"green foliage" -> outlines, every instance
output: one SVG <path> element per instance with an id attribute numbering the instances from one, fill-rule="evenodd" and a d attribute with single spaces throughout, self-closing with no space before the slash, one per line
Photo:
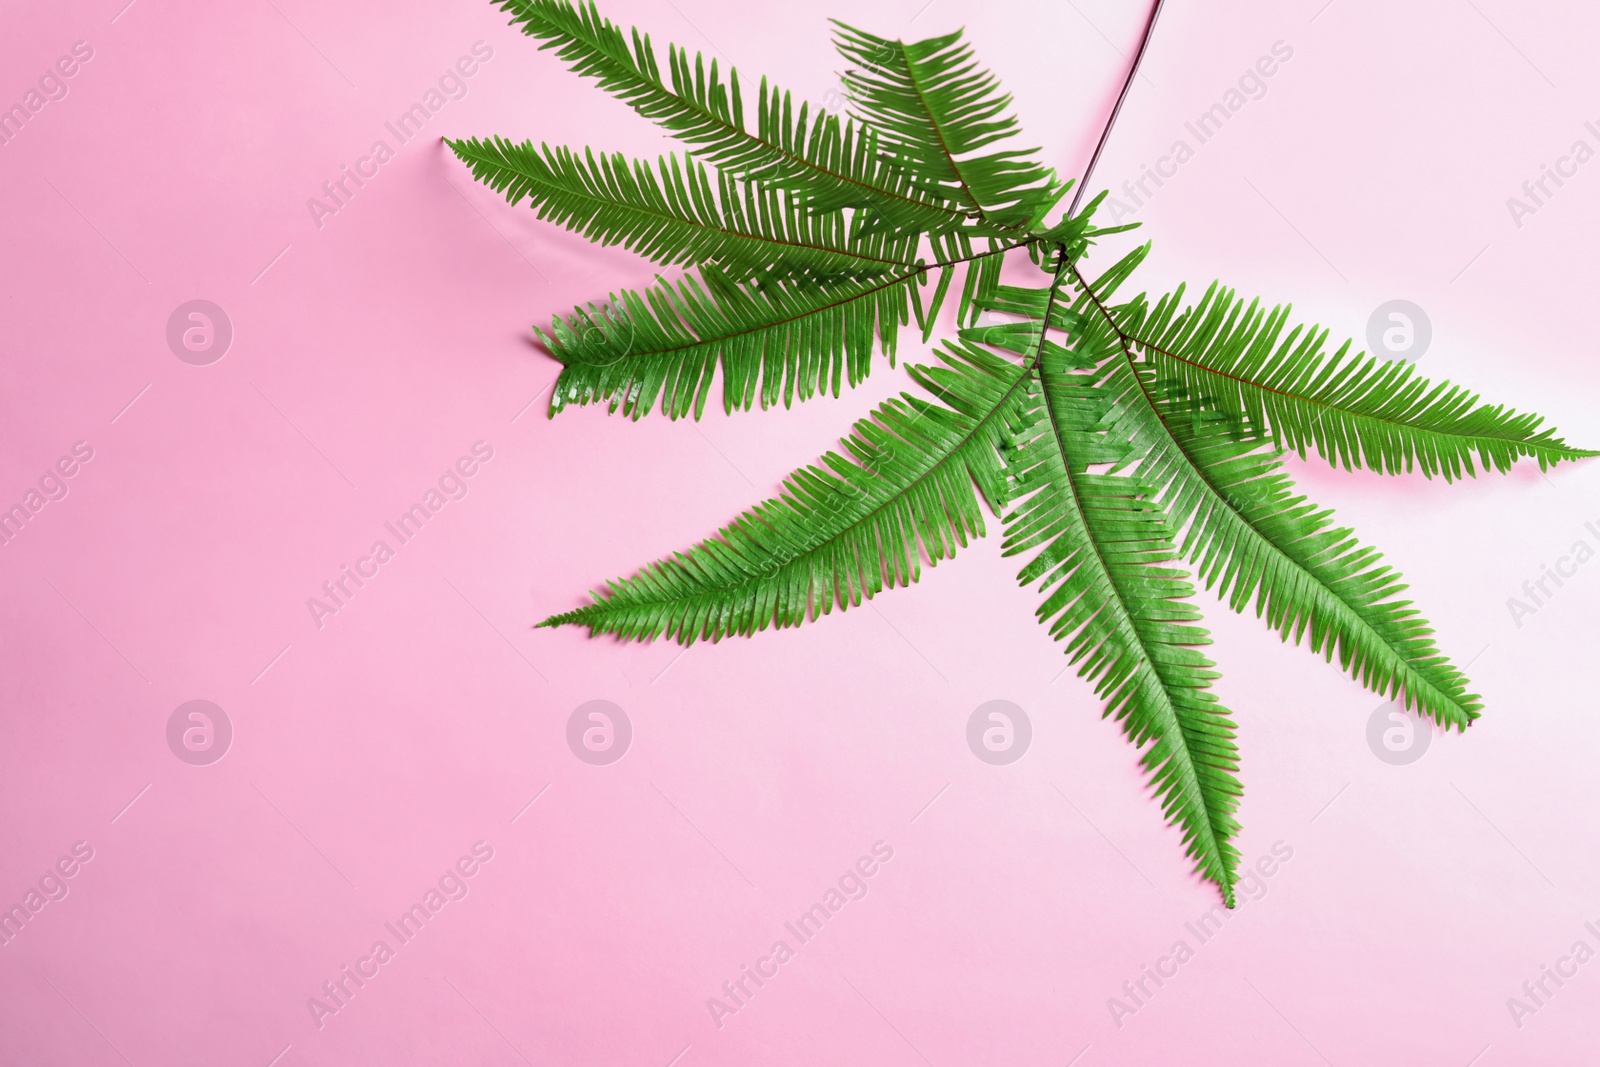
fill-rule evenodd
<path id="1" fill-rule="evenodd" d="M 1031 158 L 1031 151 L 1003 150 L 981 155 L 973 154 L 1017 133 L 1018 123 L 1006 110 L 1011 98 L 998 92 L 998 80 L 977 66 L 971 49 L 958 33 L 914 44 L 889 41 L 839 23 L 839 51 L 856 65 L 844 74 L 844 83 L 861 115 L 879 134 L 882 149 L 892 152 L 918 183 L 942 199 L 955 201 L 970 213 L 975 228 L 987 227 L 1013 235 L 1038 222 L 1067 188 L 1055 181 L 1053 173 Z"/>
<path id="2" fill-rule="evenodd" d="M 889 587 L 908 585 L 920 576 L 922 557 L 934 565 L 985 532 L 982 514 L 972 489 L 975 469 L 998 494 L 999 482 L 994 462 L 996 438 L 1026 376 L 1022 368 L 976 349 L 952 349 L 946 360 L 955 373 L 942 377 L 947 404 L 910 396 L 885 402 L 842 442 L 845 454 L 832 453 L 787 478 L 782 495 L 754 507 L 711 539 L 615 583 L 591 605 L 548 620 L 546 625 L 575 623 L 628 638 L 672 637 L 682 642 L 750 634 L 771 626 L 797 626 L 836 607 L 845 611 Z"/>
<path id="3" fill-rule="evenodd" d="M 581 233 L 601 245 L 618 244 L 664 264 L 720 264 L 726 272 L 744 277 L 767 272 L 827 276 L 871 276 L 916 265 L 917 236 L 880 227 L 867 234 L 838 214 L 800 211 L 782 191 L 739 182 L 723 173 L 713 180 L 704 166 L 663 157 L 654 172 L 647 164 L 617 155 L 579 157 L 567 148 L 535 150 L 531 143 L 471 140 L 450 144 L 458 157 L 471 166 L 474 177 L 506 195 L 513 205 L 527 198 L 540 217 Z"/>
<path id="4" fill-rule="evenodd" d="M 753 130 L 747 126 L 738 75 L 732 70 L 724 83 L 714 60 L 708 67 L 697 53 L 692 63 L 684 49 L 668 46 L 668 77 L 664 79 L 648 37 L 634 31 L 628 36 L 601 15 L 590 0 L 501 0 L 499 7 L 512 14 L 512 24 L 545 43 L 577 73 L 596 78 L 600 86 L 688 144 L 704 160 L 725 172 L 787 189 L 819 211 L 849 207 L 871 208 L 893 227 L 907 231 L 955 229 L 965 218 L 959 209 L 923 194 L 908 174 L 878 149 L 873 133 L 820 111 L 808 122 L 809 106 L 803 103 L 796 110 L 789 94 L 760 82 Z"/>
<path id="5" fill-rule="evenodd" d="M 763 82 L 749 126 L 736 74 L 669 45 L 664 78 L 648 37 L 613 26 L 588 1 L 500 0 L 523 31 L 688 145 L 690 155 L 646 163 L 494 139 L 449 142 L 477 178 L 553 223 L 688 272 L 557 317 L 538 339 L 562 365 L 550 411 L 597 402 L 630 416 L 700 417 L 718 376 L 726 411 L 785 404 L 860 383 L 880 350 L 891 364 L 904 326 L 930 337 L 948 300 L 960 335 L 935 350 L 936 362 L 905 367 L 915 389 L 883 403 L 832 451 L 707 540 L 605 585 L 587 605 L 546 619 L 628 639 L 712 640 L 804 624 L 911 582 L 985 532 L 984 510 L 1002 517 L 1004 554 L 1024 557 L 1019 581 L 1040 590 L 1039 618 L 1132 741 L 1197 870 L 1233 905 L 1240 789 L 1234 725 L 1215 695 L 1194 583 L 1338 665 L 1373 692 L 1398 698 L 1445 727 L 1465 728 L 1482 709 L 1462 673 L 1441 654 L 1397 571 L 1293 487 L 1280 456 L 1315 451 L 1335 466 L 1457 479 L 1533 457 L 1542 467 L 1594 454 L 1565 444 L 1536 417 L 1481 403 L 1471 391 L 1326 344 L 1328 334 L 1213 284 L 1194 306 L 1180 289 L 1157 298 L 1116 296 L 1149 251 L 1138 247 L 1091 281 L 1081 266 L 1095 240 L 1128 227 L 1095 227 L 1098 200 L 1046 222 L 1070 186 L 1013 141 L 1019 130 L 1007 97 L 958 34 L 905 44 L 838 24 L 853 119 L 813 111 Z M 1001 284 L 1007 256 L 1041 268 L 1042 285 Z M 1015 321 L 978 327 L 985 310 Z"/>
<path id="6" fill-rule="evenodd" d="M 582 309 L 554 321 L 550 335 L 536 329 L 540 341 L 565 365 L 555 387 L 552 408 L 603 401 L 635 418 L 648 413 L 659 399 L 661 410 L 675 418 L 692 413 L 698 418 L 720 366 L 727 410 L 750 408 L 759 394 L 761 406 L 808 398 L 820 391 L 839 392 L 841 373 L 853 387 L 867 375 L 876 342 L 892 360 L 899 327 L 908 322 L 921 272 L 915 268 L 867 281 L 736 283 L 712 265 L 700 265 L 700 278 L 687 274 L 675 287 L 664 281 L 642 293 L 626 291 L 607 306 Z"/>
<path id="7" fill-rule="evenodd" d="M 1276 444 L 1305 456 L 1308 446 L 1336 465 L 1396 474 L 1416 468 L 1428 476 L 1441 473 L 1448 480 L 1474 474 L 1473 453 L 1485 469 L 1507 472 L 1518 457 L 1535 457 L 1541 468 L 1594 453 L 1567 446 L 1552 429 L 1538 430 L 1542 418 L 1480 403 L 1471 391 L 1444 381 L 1434 386 L 1419 376 L 1410 363 L 1351 355 L 1349 340 L 1328 356 L 1325 329 L 1297 326 L 1285 332 L 1290 310 L 1286 305 L 1267 311 L 1213 282 L 1198 305 L 1180 312 L 1183 289 L 1163 298 L 1132 333 L 1134 342 L 1158 372 L 1244 416 Z"/>

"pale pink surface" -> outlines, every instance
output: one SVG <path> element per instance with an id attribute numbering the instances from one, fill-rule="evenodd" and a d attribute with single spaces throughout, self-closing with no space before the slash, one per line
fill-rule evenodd
<path id="1" fill-rule="evenodd" d="M 10 906 L 79 840 L 95 855 L 0 953 L 0 1063 L 11 1064 L 707 1064 L 1588 1063 L 1600 1033 L 1600 964 L 1587 965 L 1519 1028 L 1505 1002 L 1600 920 L 1592 669 L 1599 567 L 1586 566 L 1519 628 L 1504 603 L 1600 519 L 1600 466 L 1446 484 L 1295 467 L 1304 487 L 1388 553 L 1487 702 L 1484 720 L 1403 768 L 1379 762 L 1364 738 L 1377 699 L 1316 658 L 1204 598 L 1243 752 L 1245 860 L 1285 843 L 1294 854 L 1208 945 L 1185 929 L 1217 900 L 1194 876 L 1126 744 L 1039 625 L 993 535 L 907 589 L 800 631 L 678 651 L 529 628 L 594 584 L 708 534 L 906 381 L 882 364 L 861 390 L 785 412 L 631 424 L 591 410 L 543 418 L 555 365 L 530 345 L 526 324 L 654 273 L 625 251 L 593 249 L 475 186 L 437 137 L 489 133 L 653 154 L 672 146 L 645 122 L 539 53 L 489 5 L 93 2 L 12 6 L 0 19 L 0 103 L 11 103 L 80 39 L 95 55 L 0 154 L 5 332 L 0 504 L 11 506 L 79 439 L 95 456 L 0 554 L 0 903 Z M 1138 214 L 1155 245 L 1144 286 L 1222 279 L 1360 339 L 1373 307 L 1400 296 L 1428 309 L 1435 332 L 1422 368 L 1547 415 L 1575 441 L 1600 442 L 1592 316 L 1600 164 L 1589 164 L 1519 229 L 1504 202 L 1600 119 L 1594 14 L 1575 5 L 1170 4 L 1097 177 L 1120 187 L 1281 39 L 1294 57 Z M 1139 28 L 1142 4 L 749 4 L 618 2 L 607 14 L 740 64 L 816 101 L 837 88 L 826 15 L 911 38 L 963 26 L 1016 98 L 1029 137 L 1064 174 L 1082 168 Z M 479 839 L 495 849 L 469 888 L 320 1028 L 306 1004 Z M 305 603 L 481 439 L 493 461 L 321 629 Z M 895 852 L 853 901 L 719 1029 L 706 1005 L 880 839 Z M 320 230 L 306 204 L 480 39 L 494 57 Z M 594 697 L 619 702 L 635 724 L 632 751 L 610 767 L 581 764 L 563 740 L 568 714 Z M 213 366 L 186 366 L 165 345 L 167 315 L 192 297 L 217 301 L 235 324 L 232 350 Z M 200 697 L 223 706 L 237 731 L 226 759 L 201 768 L 174 759 L 163 733 L 174 707 Z M 1033 750 L 1009 768 L 983 765 L 965 747 L 966 716 L 998 697 L 1032 714 Z M 1107 1002 L 1182 938 L 1195 957 L 1120 1027 Z"/>

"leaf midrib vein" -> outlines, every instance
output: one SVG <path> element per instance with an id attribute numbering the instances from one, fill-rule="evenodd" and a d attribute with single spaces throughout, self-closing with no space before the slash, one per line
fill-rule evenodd
<path id="1" fill-rule="evenodd" d="M 1091 531 L 1065 444 L 1048 383 L 1044 379 L 1042 359 L 1039 359 L 1036 370 L 1055 442 L 1073 507 L 1080 517 L 1087 541 L 1101 572 L 1115 593 L 1119 608 L 1118 629 L 1131 636 L 1145 667 L 1157 683 L 1151 688 L 1157 694 L 1161 717 L 1169 731 L 1170 751 L 1181 756 L 1183 778 L 1203 812 L 1201 820 L 1208 845 L 1207 860 L 1214 858 L 1218 865 L 1221 884 L 1225 893 L 1231 895 L 1232 880 L 1211 819 L 1212 807 L 1199 780 L 1194 758 L 1174 704 L 1165 683 L 1126 603 L 1126 595 L 1100 549 L 1098 540 Z M 1047 329 L 1053 301 L 1063 279 L 1059 270 L 1046 306 L 1041 335 Z M 1063 257 L 1063 267 L 1081 279 L 1074 267 Z M 1042 336 L 1038 352 L 1042 357 L 1044 340 Z"/>
<path id="2" fill-rule="evenodd" d="M 532 175 L 504 155 L 492 155 L 491 160 L 499 163 L 531 183 L 598 204 L 612 207 L 668 222 L 675 223 L 754 242 L 823 253 L 887 267 L 906 267 L 915 265 L 901 260 L 891 260 L 825 245 L 816 245 L 767 236 L 707 223 L 703 220 L 665 213 L 655 209 L 608 198 L 586 190 L 574 190 L 558 183 Z"/>
<path id="3" fill-rule="evenodd" d="M 1581 454 L 1581 450 L 1562 444 L 1533 441 L 1491 433 L 1468 433 L 1422 425 L 1412 422 L 1387 419 L 1381 416 L 1361 412 L 1269 386 L 1250 379 L 1235 375 L 1182 356 L 1138 336 L 1121 334 L 1120 328 L 1113 326 L 1126 340 L 1174 361 L 1188 365 L 1215 377 L 1221 377 L 1258 390 L 1321 408 L 1342 415 L 1392 428 L 1404 427 L 1423 433 L 1468 441 L 1489 440 L 1562 454 Z"/>
<path id="4" fill-rule="evenodd" d="M 1260 542 L 1267 547 L 1347 613 L 1354 623 L 1392 652 L 1408 676 L 1413 677 L 1459 713 L 1464 721 L 1471 722 L 1471 717 L 1457 700 L 1424 675 L 1410 662 L 1410 658 L 1397 648 L 1351 604 L 1263 532 L 1211 481 L 1204 468 L 1197 463 L 1163 419 L 1135 364 L 1130 344 L 1138 341 L 1122 331 L 1098 296 L 1074 268 L 1074 275 L 1118 340 L 1118 349 L 1125 361 L 1155 422 L 1211 498 L 1214 506 L 1220 506 L 1256 535 Z"/>
<path id="5" fill-rule="evenodd" d="M 650 599 L 628 604 L 612 605 L 609 600 L 604 604 L 587 605 L 571 613 L 577 615 L 609 607 L 618 610 L 692 602 L 709 593 L 722 592 L 742 584 L 768 577 L 822 548 L 826 544 L 838 541 L 885 510 L 895 501 L 906 497 L 935 471 L 956 458 L 1005 407 L 1017 389 L 1032 376 L 1025 368 L 994 404 L 957 443 L 908 483 L 858 518 L 817 543 L 802 547 L 793 554 L 764 569 L 728 582 L 717 583 L 694 594 L 675 597 Z M 761 521 L 753 510 L 740 517 Z M 808 615 L 815 618 L 808 603 Z M 763 522 L 767 529 L 772 529 L 771 525 Z"/>
<path id="6" fill-rule="evenodd" d="M 976 253 L 970 256 L 914 267 L 905 274 L 891 278 L 853 295 L 768 323 L 761 324 L 744 331 L 705 338 L 698 337 L 691 343 L 669 348 L 631 352 L 604 366 L 616 366 L 632 360 L 658 357 L 683 352 L 700 347 L 725 343 L 743 337 L 753 336 L 874 295 L 896 285 L 903 284 L 927 270 L 1004 253 L 1019 246 L 1012 245 L 1005 248 Z M 564 368 L 593 367 L 597 365 L 582 360 L 569 364 L 563 364 Z"/>

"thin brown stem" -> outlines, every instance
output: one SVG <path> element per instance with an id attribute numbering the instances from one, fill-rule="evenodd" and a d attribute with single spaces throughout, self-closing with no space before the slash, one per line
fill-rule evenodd
<path id="1" fill-rule="evenodd" d="M 1069 218 L 1077 209 L 1119 114 L 1141 62 L 1144 56 L 1164 0 L 1154 0 L 1143 30 L 1137 50 L 1130 64 L 1122 86 L 1110 115 L 1102 131 L 1092 155 L 1070 203 L 1067 213 Z"/>

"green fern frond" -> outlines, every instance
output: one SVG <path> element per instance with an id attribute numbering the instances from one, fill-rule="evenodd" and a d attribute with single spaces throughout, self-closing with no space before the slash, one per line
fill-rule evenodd
<path id="1" fill-rule="evenodd" d="M 935 264 L 939 276 L 926 306 L 921 291 L 931 272 L 923 265 L 864 280 L 807 276 L 758 278 L 742 283 L 718 267 L 705 265 L 673 286 L 662 280 L 642 293 L 627 290 L 604 307 L 589 306 L 554 319 L 549 335 L 534 327 L 540 342 L 565 366 L 554 388 L 549 412 L 552 416 L 565 408 L 609 401 L 611 409 L 638 419 L 656 407 L 671 418 L 700 417 L 719 367 L 722 373 L 724 410 L 730 412 L 806 400 L 823 392 L 839 396 L 841 383 L 854 387 L 868 376 L 875 347 L 894 363 L 899 329 L 914 318 L 918 325 L 932 325 L 958 271 L 965 275 L 957 315 L 973 316 L 996 283 L 1005 247 L 986 252 L 968 253 L 962 261 Z"/>
<path id="2" fill-rule="evenodd" d="M 1262 448 L 1235 415 L 1209 410 L 1208 402 L 1158 379 L 1158 368 L 1130 342 L 1146 315 L 1142 298 L 1109 308 L 1099 294 L 1109 288 L 1077 277 L 1082 293 L 1074 310 L 1082 324 L 1078 347 L 1097 365 L 1096 393 L 1125 412 L 1130 459 L 1137 460 L 1139 476 L 1157 490 L 1172 528 L 1185 530 L 1183 554 L 1198 566 L 1206 585 L 1242 613 L 1254 598 L 1256 613 L 1287 640 L 1306 643 L 1378 694 L 1397 697 L 1444 725 L 1466 728 L 1482 706 L 1466 689 L 1466 679 L 1436 649 L 1429 625 L 1407 601 L 1395 599 L 1407 586 L 1376 550 L 1358 545 L 1348 529 L 1330 529 L 1331 514 L 1297 497 L 1273 450 Z M 1142 248 L 1127 258 L 1135 263 L 1144 256 Z"/>
<path id="3" fill-rule="evenodd" d="M 550 48 L 578 74 L 596 78 L 600 86 L 693 147 L 699 156 L 720 169 L 785 188 L 825 211 L 846 206 L 871 207 L 894 228 L 908 232 L 944 231 L 960 226 L 967 218 L 959 208 L 935 201 L 878 150 L 874 134 L 820 111 L 808 122 L 809 106 L 794 108 L 790 96 L 761 82 L 754 133 L 746 128 L 738 75 L 730 69 L 728 82 L 721 81 L 715 60 L 707 67 L 701 56 L 669 44 L 670 85 L 664 80 L 648 37 L 633 31 L 631 41 L 588 0 L 499 0 L 499 6 L 512 15 L 512 23 Z"/>
<path id="4" fill-rule="evenodd" d="M 1048 596 L 1037 611 L 1056 639 L 1065 641 L 1068 657 L 1106 702 L 1105 714 L 1117 719 L 1135 746 L 1150 746 L 1142 757 L 1169 820 L 1178 825 L 1198 874 L 1217 884 L 1230 908 L 1238 853 L 1231 840 L 1239 828 L 1235 815 L 1240 792 L 1234 725 L 1208 688 L 1218 674 L 1196 647 L 1208 643 L 1185 573 L 1168 565 L 1178 559 L 1170 528 L 1150 488 L 1133 476 L 1089 473 L 1091 465 L 1118 462 L 1125 447 L 1121 414 L 1074 372 L 1084 366 L 1072 352 L 1043 339 L 1038 387 L 1031 392 L 1034 433 L 1007 455 L 1018 493 L 1027 497 L 1007 515 L 1004 551 L 1009 555 L 1038 550 L 1018 576 L 1025 586 L 1037 581 Z"/>
<path id="5" fill-rule="evenodd" d="M 1198 566 L 1205 583 L 1240 613 L 1250 606 L 1287 640 L 1303 641 L 1377 693 L 1402 699 L 1445 726 L 1466 727 L 1482 706 L 1466 688 L 1466 679 L 1437 651 L 1428 625 L 1408 601 L 1395 599 L 1407 587 L 1375 550 L 1357 545 L 1348 529 L 1329 529 L 1331 516 L 1296 496 L 1277 459 L 1234 415 L 1215 411 L 1169 380 L 1159 380 L 1154 365 L 1122 331 L 1137 333 L 1145 314 L 1143 298 L 1112 307 L 1106 301 L 1146 255 L 1147 246 L 1132 251 L 1092 284 L 1072 269 L 1080 294 L 1070 308 L 1057 300 L 1052 325 L 1072 332 L 1095 396 L 1119 410 L 1125 447 L 1114 458 L 1119 467 L 1132 467 L 1159 498 L 1172 529 L 1184 530 L 1183 555 Z M 1002 287 L 989 306 L 1041 317 L 1051 291 Z M 965 331 L 962 336 L 1016 350 L 1038 336 L 1038 323 L 1020 323 L 1003 331 Z"/>
<path id="6" fill-rule="evenodd" d="M 980 351 L 953 349 L 946 353 L 944 372 L 922 371 L 938 378 L 945 404 L 910 395 L 887 401 L 842 441 L 844 454 L 832 453 L 787 477 L 782 494 L 753 508 L 705 542 L 612 583 L 588 606 L 547 619 L 541 626 L 577 624 L 627 639 L 671 638 L 684 644 L 799 625 L 832 611 L 852 608 L 887 588 L 909 585 L 920 577 L 922 557 L 936 565 L 985 531 L 973 486 L 974 475 L 989 480 L 989 493 L 1001 492 L 993 458 L 1005 411 L 1016 402 L 1025 372 L 1009 362 Z"/>
<path id="7" fill-rule="evenodd" d="M 1410 363 L 1351 355 L 1348 340 L 1329 356 L 1325 347 L 1328 330 L 1299 326 L 1285 332 L 1289 307 L 1262 308 L 1213 283 L 1197 306 L 1180 312 L 1182 289 L 1160 301 L 1130 335 L 1156 365 L 1162 377 L 1176 379 L 1195 394 L 1206 396 L 1267 434 L 1274 443 L 1303 457 L 1312 448 L 1334 465 L 1393 474 L 1417 469 L 1427 476 L 1441 473 L 1448 482 L 1465 474 L 1475 476 L 1474 455 L 1484 468 L 1506 472 L 1519 457 L 1533 457 L 1542 468 L 1597 453 L 1568 446 L 1552 429 L 1539 430 L 1543 418 L 1481 403 L 1471 390 L 1445 382 L 1435 385 L 1418 376 Z"/>
<path id="8" fill-rule="evenodd" d="M 917 262 L 918 237 L 898 235 L 879 226 L 870 230 L 838 213 L 816 214 L 800 210 L 782 190 L 761 188 L 720 175 L 713 179 L 699 163 L 663 156 L 654 170 L 644 161 L 628 161 L 621 154 L 580 157 L 568 149 L 474 138 L 446 143 L 471 168 L 474 178 L 503 194 L 513 207 L 526 198 L 539 217 L 580 233 L 601 246 L 618 244 L 662 264 L 718 263 L 730 274 L 741 279 L 774 272 L 868 277 L 913 266 Z"/>
<path id="9" fill-rule="evenodd" d="M 999 91 L 997 79 L 977 66 L 971 47 L 963 41 L 960 31 L 938 38 L 908 44 L 879 37 L 837 21 L 836 48 L 856 67 L 845 72 L 842 79 L 860 118 L 881 132 L 881 147 L 893 152 L 908 172 L 929 183 L 941 199 L 957 201 L 999 231 L 1016 231 L 1040 220 L 1068 188 L 1026 151 L 1008 150 L 977 154 L 1019 132 L 1016 118 L 1007 111 L 1012 99 Z"/>
<path id="10" fill-rule="evenodd" d="M 799 279 L 740 284 L 714 267 L 705 266 L 672 286 L 663 281 L 641 293 L 627 290 L 606 308 L 577 309 L 571 316 L 555 318 L 549 335 L 535 329 L 541 341 L 564 365 L 551 397 L 551 415 L 571 406 L 610 401 L 612 409 L 638 419 L 656 407 L 671 418 L 701 415 L 718 368 L 722 372 L 724 408 L 728 411 L 805 400 L 823 391 L 838 395 L 842 380 L 854 387 L 868 375 L 876 341 L 893 362 L 899 328 L 910 321 L 915 292 L 924 272 L 915 268 L 868 281 Z"/>
<path id="11" fill-rule="evenodd" d="M 1234 725 L 1210 687 L 1217 678 L 1183 561 L 1235 611 L 1250 609 L 1278 633 L 1446 726 L 1465 728 L 1482 708 L 1409 599 L 1401 575 L 1293 487 L 1280 457 L 1314 450 L 1337 466 L 1455 478 L 1533 458 L 1543 467 L 1595 453 L 1568 446 L 1537 417 L 1482 403 L 1465 387 L 1425 382 L 1408 366 L 1325 349 L 1327 334 L 1214 285 L 1196 306 L 1184 307 L 1182 289 L 1156 300 L 1117 297 L 1150 248 L 1135 248 L 1089 282 L 1080 267 L 1095 239 L 1129 228 L 1093 223 L 1104 192 L 1051 225 L 1044 220 L 1070 186 L 1025 152 L 1007 146 L 1018 133 L 1008 98 L 957 33 L 907 45 L 837 23 L 855 120 L 813 111 L 762 83 L 753 126 L 747 129 L 737 76 L 670 46 L 665 78 L 647 38 L 607 22 L 588 0 L 496 0 L 528 35 L 689 145 L 693 157 L 650 165 L 492 140 L 450 142 L 477 177 L 560 225 L 688 270 L 685 276 L 558 316 L 540 342 L 563 364 L 550 409 L 603 402 L 626 415 L 700 416 L 719 373 L 727 411 L 790 403 L 861 382 L 880 348 L 893 364 L 903 329 L 914 322 L 928 340 L 951 303 L 960 339 L 938 350 L 938 363 L 906 368 L 920 391 L 887 401 L 818 463 L 792 473 L 778 496 L 752 508 L 708 540 L 604 586 L 589 605 L 546 619 L 628 639 L 710 640 L 799 625 L 913 581 L 984 532 L 984 504 L 1003 519 L 1003 553 L 1028 557 L 1018 579 L 1042 592 L 1038 616 L 1135 745 L 1196 869 L 1233 906 L 1240 789 Z M 1045 285 L 1000 284 L 1005 258 L 1028 259 L 1050 278 Z"/>
<path id="12" fill-rule="evenodd" d="M 1173 523 L 1190 522 L 1182 549 L 1211 589 L 1242 614 L 1254 600 L 1255 612 L 1283 636 L 1333 660 L 1370 690 L 1402 701 L 1444 726 L 1462 729 L 1479 716 L 1481 701 L 1467 690 L 1467 678 L 1436 648 L 1429 625 L 1409 600 L 1397 599 L 1407 587 L 1398 571 L 1381 563 L 1381 553 L 1356 541 L 1350 528 L 1332 527 L 1332 514 L 1295 493 L 1293 483 L 1272 451 L 1239 443 L 1230 417 L 1208 418 L 1185 401 L 1163 403 L 1162 421 L 1169 428 L 1177 452 L 1166 455 L 1175 466 L 1163 502 Z"/>

